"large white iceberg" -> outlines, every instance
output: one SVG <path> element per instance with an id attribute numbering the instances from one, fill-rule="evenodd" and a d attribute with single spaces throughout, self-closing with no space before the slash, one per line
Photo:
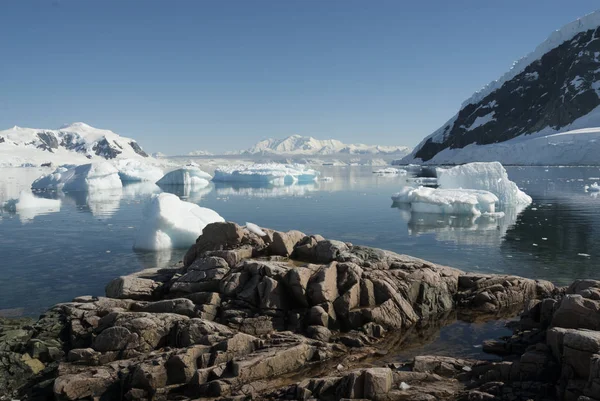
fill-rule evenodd
<path id="1" fill-rule="evenodd" d="M 188 165 L 170 172 L 165 175 L 155 183 L 160 186 L 179 185 L 187 186 L 197 188 L 203 188 L 208 186 L 212 177 L 211 175 L 205 172 L 196 166 Z"/>
<path id="2" fill-rule="evenodd" d="M 116 165 L 120 178 L 124 182 L 149 182 L 154 183 L 163 177 L 163 171 L 157 167 L 135 159 L 125 159 L 117 161 Z"/>
<path id="3" fill-rule="evenodd" d="M 223 222 L 224 220 L 218 213 L 210 209 L 201 207 L 193 203 L 182 201 L 175 195 L 167 193 L 153 195 L 143 210 L 143 221 L 141 225 L 133 249 L 146 250 L 159 250 L 175 248 L 186 248 L 194 244 L 206 225 L 215 222 Z"/>
<path id="4" fill-rule="evenodd" d="M 492 214 L 496 212 L 495 206 L 499 199 L 489 191 L 466 189 L 437 189 L 426 187 L 403 187 L 400 192 L 392 196 L 392 200 L 396 203 L 409 203 L 413 212 L 446 214 L 471 215 Z"/>
<path id="5" fill-rule="evenodd" d="M 95 191 L 122 187 L 122 183 L 120 179 L 118 170 L 111 164 L 107 162 L 100 162 L 76 166 L 72 165 L 64 165 L 59 167 L 52 173 L 43 176 L 35 180 L 32 185 L 32 189 L 47 189 L 69 191 Z"/>
<path id="6" fill-rule="evenodd" d="M 260 164 L 229 166 L 220 167 L 215 170 L 215 175 L 212 181 L 221 182 L 250 182 L 277 185 L 286 185 L 294 183 L 305 183 L 315 181 L 319 173 L 302 165 L 295 164 L 266 163 Z"/>
<path id="7" fill-rule="evenodd" d="M 472 189 L 489 191 L 498 197 L 499 203 L 506 205 L 526 205 L 532 203 L 532 198 L 518 188 L 516 184 L 509 179 L 506 171 L 500 162 L 474 162 L 446 169 L 439 168 L 437 171 L 439 187 L 443 189 Z"/>

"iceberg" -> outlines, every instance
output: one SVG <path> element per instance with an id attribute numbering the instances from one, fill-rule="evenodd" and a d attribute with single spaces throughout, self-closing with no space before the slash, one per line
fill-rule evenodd
<path id="1" fill-rule="evenodd" d="M 134 249 L 141 250 L 150 250 L 154 251 L 174 248 L 181 249 L 186 248 L 194 244 L 206 225 L 215 222 L 221 222 L 225 221 L 218 213 L 210 209 L 201 207 L 193 203 L 182 201 L 175 195 L 168 193 L 154 194 L 144 208 L 143 213 L 144 218 L 134 243 Z"/>
<path id="2" fill-rule="evenodd" d="M 154 183 L 163 177 L 163 171 L 157 167 L 135 159 L 125 159 L 117 161 L 116 165 L 121 181 L 126 182 L 150 182 Z"/>
<path id="3" fill-rule="evenodd" d="M 221 182 L 248 182 L 278 185 L 288 185 L 294 183 L 306 183 L 315 181 L 320 173 L 312 169 L 309 169 L 304 166 L 296 164 L 265 163 L 261 164 L 230 166 L 219 167 L 215 171 L 215 175 L 212 181 Z"/>
<path id="4" fill-rule="evenodd" d="M 212 177 L 211 175 L 205 172 L 196 166 L 188 165 L 170 172 L 165 175 L 156 182 L 157 185 L 162 186 L 178 185 L 188 186 L 196 188 L 203 188 L 208 186 Z"/>
<path id="5" fill-rule="evenodd" d="M 589 186 L 584 186 L 584 190 L 587 192 L 600 192 L 600 184 L 599 186 L 597 182 L 595 182 Z"/>
<path id="6" fill-rule="evenodd" d="M 53 172 L 36 179 L 32 184 L 31 189 L 46 189 L 68 191 L 94 191 L 118 188 L 122 188 L 122 183 L 120 179 L 118 170 L 111 164 L 107 162 L 100 162 L 91 164 L 77 165 L 64 165 L 59 167 Z"/>
<path id="7" fill-rule="evenodd" d="M 507 205 L 527 205 L 532 202 L 532 198 L 528 195 L 519 189 L 515 183 L 509 180 L 508 175 L 504 167 L 498 162 L 474 162 L 450 168 L 438 168 L 437 173 L 438 177 L 437 181 L 441 189 L 455 189 L 466 188 L 476 190 L 488 191 L 494 194 L 498 199 L 500 204 Z"/>
<path id="8" fill-rule="evenodd" d="M 412 212 L 423 213 L 453 214 L 462 215 L 496 214 L 495 206 L 498 202 L 498 197 L 489 191 L 468 189 L 436 189 L 422 186 L 417 188 L 409 187 L 404 187 L 399 193 L 392 195 L 392 200 L 396 203 L 410 203 Z"/>

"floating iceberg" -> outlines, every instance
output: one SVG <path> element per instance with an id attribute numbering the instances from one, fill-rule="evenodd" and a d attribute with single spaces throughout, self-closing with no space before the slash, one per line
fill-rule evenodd
<path id="1" fill-rule="evenodd" d="M 73 165 L 64 165 L 59 167 L 52 173 L 43 176 L 35 180 L 32 185 L 31 189 L 48 189 L 68 191 L 94 191 L 117 188 L 121 188 L 122 184 L 120 179 L 118 170 L 111 164 L 107 162 L 99 162 L 77 166 Z"/>
<path id="2" fill-rule="evenodd" d="M 163 171 L 157 167 L 135 159 L 125 159 L 117 161 L 116 165 L 121 181 L 126 182 L 150 182 L 154 183 L 163 177 Z"/>
<path id="3" fill-rule="evenodd" d="M 404 187 L 400 192 L 392 196 L 392 200 L 396 203 L 410 203 L 412 212 L 445 214 L 470 215 L 492 214 L 496 213 L 495 206 L 498 201 L 498 197 L 488 191 L 467 189 L 437 189 L 425 187 L 411 188 L 413 187 Z"/>
<path id="4" fill-rule="evenodd" d="M 194 244 L 206 225 L 215 222 L 223 222 L 224 220 L 218 213 L 210 209 L 204 208 L 189 202 L 182 201 L 175 195 L 167 193 L 154 194 L 145 207 L 143 213 L 144 218 L 134 244 L 134 249 L 143 250 L 160 250 L 174 248 L 186 248 Z"/>
<path id="5" fill-rule="evenodd" d="M 509 180 L 507 173 L 503 166 L 498 162 L 475 162 L 446 169 L 440 168 L 437 169 L 438 179 L 438 183 L 441 189 L 458 189 L 462 188 L 469 189 L 489 191 L 498 197 L 499 203 L 505 205 L 526 205 L 532 202 L 531 197 L 519 189 L 515 183 Z"/>
<path id="6" fill-rule="evenodd" d="M 585 191 L 588 192 L 600 192 L 600 184 L 599 186 L 597 182 L 595 182 L 589 186 L 586 185 L 584 188 Z"/>
<path id="7" fill-rule="evenodd" d="M 10 212 L 17 213 L 22 221 L 27 221 L 32 220 L 35 216 L 52 213 L 60 211 L 61 204 L 61 200 L 36 197 L 31 191 L 27 190 L 20 191 L 19 198 L 9 200 L 4 204 L 4 208 Z"/>
<path id="8" fill-rule="evenodd" d="M 296 165 L 273 163 L 268 163 L 264 164 L 242 165 L 220 167 L 216 169 L 213 181 L 220 182 L 249 182 L 278 185 L 288 185 L 294 183 L 303 183 L 316 181 L 319 172 L 301 165 Z"/>
<path id="9" fill-rule="evenodd" d="M 180 185 L 198 188 L 203 188 L 208 186 L 212 177 L 211 175 L 205 172 L 196 166 L 188 165 L 170 172 L 165 175 L 155 183 L 160 186 Z"/>

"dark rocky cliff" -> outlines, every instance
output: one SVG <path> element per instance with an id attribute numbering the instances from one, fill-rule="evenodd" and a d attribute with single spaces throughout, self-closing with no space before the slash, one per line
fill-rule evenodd
<path id="1" fill-rule="evenodd" d="M 600 104 L 600 28 L 596 27 L 579 33 L 546 53 L 538 59 L 527 66 L 524 70 L 478 101 L 463 105 L 457 116 L 441 129 L 439 134 L 426 139 L 416 150 L 412 156 L 427 161 L 446 148 L 461 148 L 473 143 L 481 145 L 502 142 L 523 135 L 529 135 L 548 127 L 558 130 L 567 126 L 579 118 L 587 115 Z"/>

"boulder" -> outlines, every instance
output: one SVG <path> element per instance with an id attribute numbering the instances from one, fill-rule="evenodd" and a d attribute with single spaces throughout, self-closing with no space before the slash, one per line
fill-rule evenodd
<path id="1" fill-rule="evenodd" d="M 113 280 L 106 286 L 105 291 L 107 297 L 110 298 L 124 299 L 143 300 L 151 300 L 155 298 L 155 292 L 161 285 L 153 280 L 131 276 L 123 276 Z"/>

